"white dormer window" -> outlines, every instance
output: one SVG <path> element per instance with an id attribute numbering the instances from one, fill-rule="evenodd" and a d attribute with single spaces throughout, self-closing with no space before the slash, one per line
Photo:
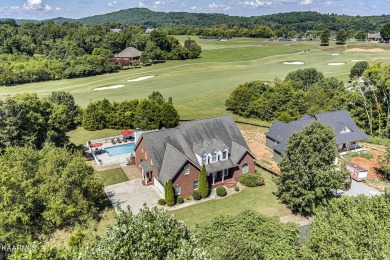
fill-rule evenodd
<path id="1" fill-rule="evenodd" d="M 343 134 L 343 133 L 347 133 L 352 132 L 350 128 L 346 125 L 341 131 L 340 133 Z"/>
<path id="2" fill-rule="evenodd" d="M 226 150 L 222 152 L 222 160 L 226 160 L 228 157 L 228 151 Z"/>
<path id="3" fill-rule="evenodd" d="M 207 154 L 204 154 L 202 157 L 202 165 L 205 164 L 207 164 Z"/>
<path id="4" fill-rule="evenodd" d="M 188 165 L 185 165 L 184 168 L 184 174 L 186 175 L 190 174 L 190 170 Z"/>
<path id="5" fill-rule="evenodd" d="M 212 155 L 212 162 L 216 162 L 217 160 L 217 152 L 214 152 Z"/>

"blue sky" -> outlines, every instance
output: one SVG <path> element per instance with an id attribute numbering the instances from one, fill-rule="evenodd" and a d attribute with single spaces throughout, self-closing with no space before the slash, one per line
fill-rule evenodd
<path id="1" fill-rule="evenodd" d="M 144 7 L 156 11 L 181 11 L 192 12 L 221 13 L 244 16 L 260 15 L 292 11 L 306 11 L 310 10 L 325 13 L 334 13 L 352 15 L 374 15 L 389 14 L 390 6 L 390 0 L 368 0 L 364 1 L 356 0 L 153 0 L 81 0 L 0 0 L 0 17 L 4 18 L 45 19 L 59 16 L 73 18 L 78 18 L 111 12 L 132 7 Z"/>

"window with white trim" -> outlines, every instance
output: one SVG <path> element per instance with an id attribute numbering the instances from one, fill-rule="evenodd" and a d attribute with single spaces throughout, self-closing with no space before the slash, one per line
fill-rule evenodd
<path id="1" fill-rule="evenodd" d="M 210 161 L 215 162 L 217 161 L 217 152 L 214 152 L 212 155 L 212 160 Z"/>
<path id="2" fill-rule="evenodd" d="M 194 190 L 198 189 L 198 182 L 199 184 L 198 180 L 195 180 L 193 184 Z"/>
<path id="3" fill-rule="evenodd" d="M 228 151 L 226 150 L 222 152 L 222 160 L 226 160 L 228 156 Z"/>
<path id="4" fill-rule="evenodd" d="M 248 173 L 249 170 L 249 166 L 246 162 L 242 167 L 242 173 Z"/>
<path id="5" fill-rule="evenodd" d="M 204 154 L 202 157 L 202 164 L 206 164 L 207 162 L 207 154 Z"/>
<path id="6" fill-rule="evenodd" d="M 175 195 L 180 195 L 181 193 L 181 186 L 179 185 L 175 187 Z"/>
<path id="7" fill-rule="evenodd" d="M 185 165 L 184 168 L 184 174 L 186 175 L 190 174 L 190 170 L 188 165 Z"/>

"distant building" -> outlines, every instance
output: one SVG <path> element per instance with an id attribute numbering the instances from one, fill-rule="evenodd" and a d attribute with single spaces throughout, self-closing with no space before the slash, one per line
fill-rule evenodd
<path id="1" fill-rule="evenodd" d="M 299 132 L 305 127 L 311 124 L 312 122 L 317 120 L 332 127 L 335 133 L 336 144 L 339 151 L 346 151 L 356 149 L 360 147 L 358 143 L 360 141 L 368 138 L 369 136 L 360 130 L 359 128 L 346 110 L 342 110 L 338 111 L 334 111 L 325 113 L 317 114 L 313 116 L 305 115 L 299 120 L 293 121 L 289 123 L 284 123 L 278 120 L 272 125 L 266 135 L 266 146 L 274 151 L 273 159 L 279 163 L 286 150 L 289 137 L 295 132 Z"/>
<path id="2" fill-rule="evenodd" d="M 140 60 L 141 52 L 135 48 L 133 47 L 129 47 L 127 48 L 121 52 L 114 55 L 114 58 L 111 60 L 121 65 L 122 66 L 128 66 L 133 65 L 133 64 L 136 60 L 137 62 Z"/>
<path id="3" fill-rule="evenodd" d="M 375 41 L 381 41 L 383 40 L 381 35 L 379 34 L 381 33 L 376 33 L 372 34 L 368 33 L 368 40 Z"/>
<path id="4" fill-rule="evenodd" d="M 145 31 L 146 34 L 149 34 L 155 29 L 151 28 L 147 28 Z"/>
<path id="5" fill-rule="evenodd" d="M 118 33 L 122 32 L 122 29 L 118 28 L 114 28 L 109 30 L 112 32 L 114 32 Z"/>

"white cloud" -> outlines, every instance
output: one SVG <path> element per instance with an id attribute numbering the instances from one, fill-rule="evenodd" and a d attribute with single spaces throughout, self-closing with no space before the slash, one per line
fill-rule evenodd
<path id="1" fill-rule="evenodd" d="M 214 2 L 208 5 L 209 10 L 210 9 L 218 9 L 219 7 L 219 5 L 218 5 Z"/>
<path id="2" fill-rule="evenodd" d="M 107 3 L 107 7 L 112 8 L 117 6 L 118 4 L 118 2 L 114 0 L 115 1 L 109 2 Z"/>
<path id="3" fill-rule="evenodd" d="M 245 1 L 239 2 L 240 5 L 245 6 L 254 7 L 267 6 L 272 5 L 272 2 L 269 2 L 256 0 L 254 1 Z"/>
<path id="4" fill-rule="evenodd" d="M 302 0 L 300 3 L 300 5 L 311 5 L 312 4 L 312 0 Z"/>
<path id="5" fill-rule="evenodd" d="M 142 8 L 146 7 L 146 6 L 143 2 L 139 2 L 138 5 L 141 9 Z"/>

